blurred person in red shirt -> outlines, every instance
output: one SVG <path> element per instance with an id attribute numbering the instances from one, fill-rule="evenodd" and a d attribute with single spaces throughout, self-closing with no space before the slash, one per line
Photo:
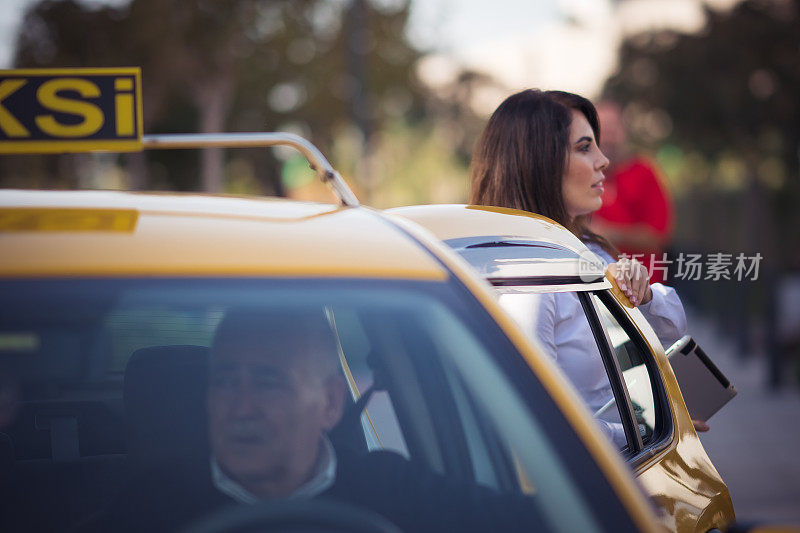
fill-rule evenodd
<path id="1" fill-rule="evenodd" d="M 620 253 L 636 258 L 646 266 L 650 272 L 651 282 L 665 282 L 663 267 L 668 263 L 660 263 L 671 236 L 673 213 L 669 192 L 661 182 L 658 169 L 653 162 L 630 151 L 626 129 L 622 119 L 622 110 L 616 102 L 606 100 L 598 104 L 597 111 L 602 133 L 600 147 L 612 163 L 606 173 L 602 207 L 594 213 L 591 227 L 593 231 L 604 236 L 617 247 Z"/>

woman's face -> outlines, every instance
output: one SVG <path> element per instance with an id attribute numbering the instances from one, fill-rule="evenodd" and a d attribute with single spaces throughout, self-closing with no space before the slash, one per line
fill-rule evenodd
<path id="1" fill-rule="evenodd" d="M 576 110 L 572 110 L 572 122 L 570 127 L 569 142 L 566 165 L 562 181 L 562 194 L 567 213 L 572 218 L 594 212 L 602 206 L 602 200 L 604 176 L 603 171 L 607 168 L 609 161 L 602 153 L 597 145 L 592 128 L 584 115 Z"/>

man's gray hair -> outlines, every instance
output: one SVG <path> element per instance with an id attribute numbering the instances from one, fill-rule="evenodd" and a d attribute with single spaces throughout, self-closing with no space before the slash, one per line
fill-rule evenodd
<path id="1" fill-rule="evenodd" d="M 219 349 L 221 345 L 233 342 L 238 343 L 246 342 L 263 348 L 278 347 L 288 350 L 285 357 L 304 357 L 310 364 L 314 371 L 320 371 L 319 376 L 325 378 L 335 375 L 341 375 L 341 364 L 339 360 L 339 345 L 324 307 L 319 306 L 307 307 L 267 306 L 269 307 L 242 307 L 228 310 L 216 330 L 212 344 L 212 357 Z"/>

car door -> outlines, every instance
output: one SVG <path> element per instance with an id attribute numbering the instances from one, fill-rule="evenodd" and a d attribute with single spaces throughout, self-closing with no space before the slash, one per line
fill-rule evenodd
<path id="1" fill-rule="evenodd" d="M 627 451 L 626 458 L 647 491 L 662 512 L 661 518 L 669 528 L 678 531 L 707 531 L 713 528 L 723 528 L 733 520 L 734 514 L 729 492 L 705 451 L 694 429 L 673 373 L 661 345 L 652 329 L 639 311 L 622 304 L 610 290 L 589 292 L 585 297 L 591 304 L 586 309 L 599 349 L 608 359 L 609 379 L 619 385 L 616 400 L 624 406 L 621 410 L 638 430 Z"/>
<path id="2" fill-rule="evenodd" d="M 564 290 L 564 286 L 555 283 L 548 285 L 540 283 L 536 285 L 499 286 L 501 305 L 517 320 L 521 328 L 550 354 L 572 382 L 593 414 L 599 426 L 629 464 L 660 511 L 663 523 L 673 531 L 707 531 L 713 528 L 723 528 L 733 520 L 733 510 L 727 488 L 705 452 L 694 430 L 675 379 L 659 342 L 640 312 L 621 305 L 610 289 L 590 290 Z M 556 319 L 559 328 L 568 329 L 573 337 L 584 335 L 583 341 L 555 336 L 556 347 L 547 337 L 547 310 L 552 299 L 556 300 Z"/>

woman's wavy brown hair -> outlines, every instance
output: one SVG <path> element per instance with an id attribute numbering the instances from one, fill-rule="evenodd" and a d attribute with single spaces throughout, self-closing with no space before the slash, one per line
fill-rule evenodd
<path id="1" fill-rule="evenodd" d="M 604 238 L 588 229 L 588 216 L 581 216 L 571 219 L 567 213 L 562 194 L 562 180 L 569 153 L 569 135 L 573 109 L 583 113 L 590 125 L 599 144 L 600 130 L 596 109 L 590 101 L 578 95 L 561 91 L 544 91 L 529 89 L 509 96 L 493 113 L 475 147 L 470 168 L 472 190 L 470 200 L 471 204 L 514 208 L 540 214 L 552 219 L 564 226 L 585 242 L 595 242 L 615 258 L 619 252 Z"/>

